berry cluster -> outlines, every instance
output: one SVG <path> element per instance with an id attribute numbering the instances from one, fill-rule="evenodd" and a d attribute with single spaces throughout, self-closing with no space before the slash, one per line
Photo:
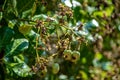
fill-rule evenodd
<path id="1" fill-rule="evenodd" d="M 80 52 L 76 51 L 66 50 L 63 52 L 63 55 L 64 59 L 72 62 L 75 63 L 79 60 L 80 56 Z"/>

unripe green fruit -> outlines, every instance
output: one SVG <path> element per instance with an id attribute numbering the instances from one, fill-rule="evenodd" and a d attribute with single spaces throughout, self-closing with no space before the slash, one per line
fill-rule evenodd
<path id="1" fill-rule="evenodd" d="M 73 51 L 71 58 L 71 62 L 75 62 L 79 60 L 80 56 L 80 52 L 76 51 Z"/>
<path id="2" fill-rule="evenodd" d="M 60 68 L 60 67 L 58 63 L 54 63 L 52 66 L 52 70 L 53 74 L 57 74 L 59 72 Z"/>
<path id="3" fill-rule="evenodd" d="M 66 50 L 63 52 L 63 56 L 65 60 L 71 60 L 71 56 L 72 52 L 71 50 Z"/>

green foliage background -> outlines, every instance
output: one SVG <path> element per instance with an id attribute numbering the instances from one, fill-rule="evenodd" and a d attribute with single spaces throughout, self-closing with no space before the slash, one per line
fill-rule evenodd
<path id="1" fill-rule="evenodd" d="M 0 80 L 17 80 L 15 79 L 22 80 L 120 80 L 120 8 L 120 0 L 0 0 Z M 65 50 L 77 51 L 81 55 L 77 61 L 71 60 L 67 60 L 63 57 Z M 65 2 L 68 2 L 72 5 L 70 6 Z M 43 67 L 43 70 L 40 68 Z"/>

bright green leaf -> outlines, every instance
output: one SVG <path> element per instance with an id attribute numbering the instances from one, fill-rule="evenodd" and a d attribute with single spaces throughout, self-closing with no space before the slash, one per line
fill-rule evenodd
<path id="1" fill-rule="evenodd" d="M 31 70 L 29 66 L 26 65 L 28 64 L 22 63 L 18 63 L 16 64 L 15 62 L 14 66 L 12 66 L 11 66 L 13 70 L 18 76 L 25 77 L 32 74 L 31 73 L 30 70 L 31 72 Z M 13 65 L 13 63 L 11 64 Z"/>

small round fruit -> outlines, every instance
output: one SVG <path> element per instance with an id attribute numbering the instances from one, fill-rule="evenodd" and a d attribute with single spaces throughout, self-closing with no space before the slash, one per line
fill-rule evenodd
<path id="1" fill-rule="evenodd" d="M 79 60 L 80 56 L 80 52 L 76 51 L 73 51 L 71 58 L 71 62 L 75 62 Z"/>
<path id="2" fill-rule="evenodd" d="M 72 52 L 71 50 L 66 50 L 63 52 L 63 56 L 65 60 L 71 60 L 71 56 Z"/>
<path id="3" fill-rule="evenodd" d="M 52 66 L 52 70 L 53 74 L 57 74 L 59 72 L 60 68 L 60 67 L 58 63 L 54 63 Z"/>

